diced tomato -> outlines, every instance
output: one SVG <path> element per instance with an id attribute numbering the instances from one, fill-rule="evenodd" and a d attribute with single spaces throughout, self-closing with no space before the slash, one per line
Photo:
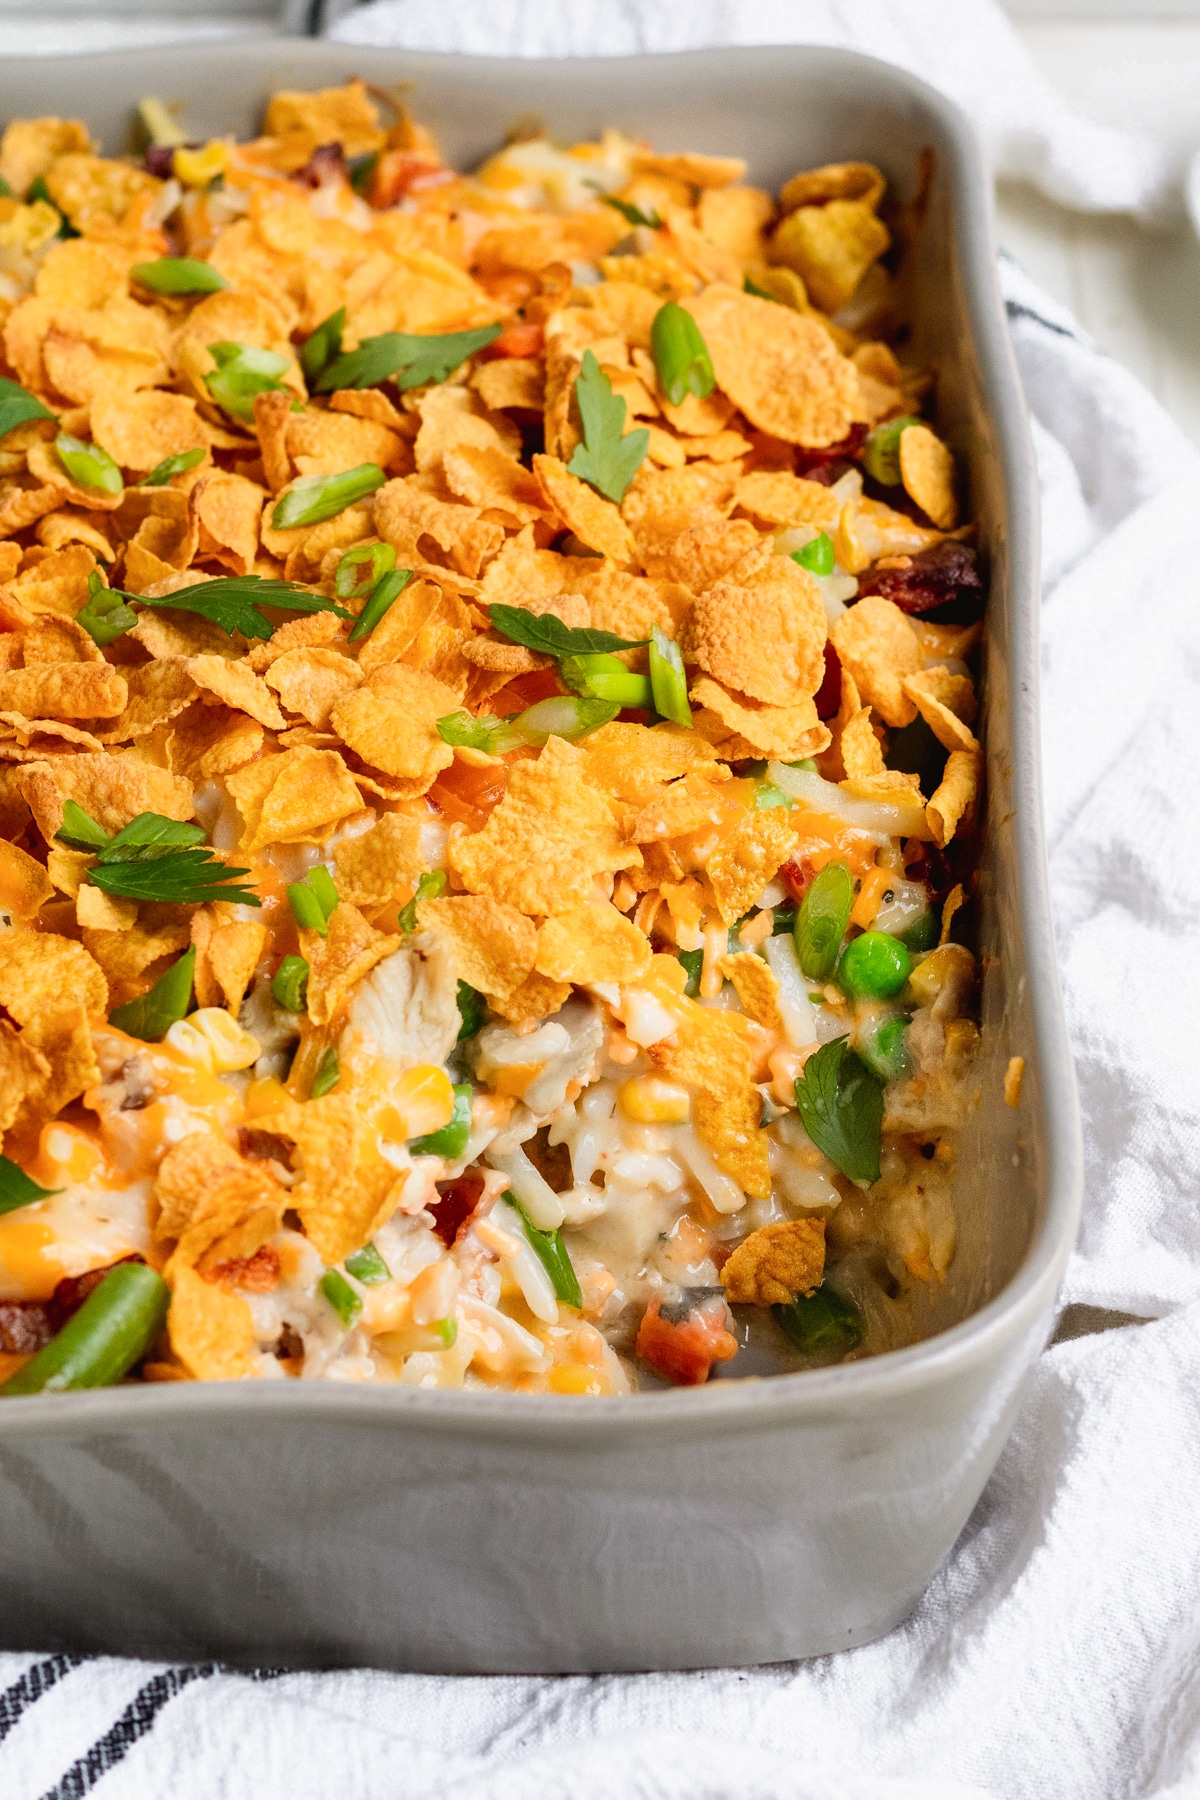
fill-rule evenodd
<path id="1" fill-rule="evenodd" d="M 544 345 L 544 332 L 541 322 L 512 320 L 504 328 L 500 335 L 482 352 L 485 359 L 508 358 L 531 358 L 541 355 Z"/>
<path id="2" fill-rule="evenodd" d="M 469 1169 L 456 1181 L 438 1187 L 439 1200 L 432 1208 L 436 1233 L 448 1247 L 452 1247 L 459 1232 L 474 1212 L 483 1190 L 484 1177 L 475 1170 Z"/>
<path id="3" fill-rule="evenodd" d="M 429 793 L 430 799 L 447 820 L 464 824 L 473 833 L 481 829 L 493 809 L 503 797 L 508 770 L 502 765 L 477 768 L 457 760 L 437 778 Z"/>
<path id="4" fill-rule="evenodd" d="M 841 686 L 841 669 L 840 660 L 832 644 L 827 641 L 824 648 L 825 666 L 821 685 L 815 697 L 815 702 L 818 718 L 822 720 L 835 716 L 839 710 Z"/>
<path id="5" fill-rule="evenodd" d="M 487 710 L 497 717 L 504 717 L 528 707 L 539 701 L 562 693 L 564 688 L 558 678 L 556 670 L 551 668 L 517 676 L 489 700 Z"/>
<path id="6" fill-rule="evenodd" d="M 725 1305 L 707 1303 L 689 1313 L 677 1323 L 662 1316 L 660 1296 L 655 1295 L 644 1315 L 637 1336 L 636 1351 L 639 1358 L 676 1385 L 699 1385 L 707 1380 L 714 1363 L 731 1359 L 738 1351 L 737 1341 L 725 1326 Z"/>

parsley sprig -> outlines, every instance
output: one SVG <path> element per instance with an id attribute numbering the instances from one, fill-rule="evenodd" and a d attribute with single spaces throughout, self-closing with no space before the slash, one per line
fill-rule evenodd
<path id="1" fill-rule="evenodd" d="M 650 440 L 648 430 L 640 427 L 625 434 L 626 401 L 613 393 L 609 378 L 603 373 L 591 349 L 583 352 L 581 371 L 573 387 L 583 429 L 583 442 L 577 446 L 568 465 L 569 471 L 589 484 L 610 501 L 619 504 L 647 453 Z"/>
<path id="2" fill-rule="evenodd" d="M 95 570 L 89 574 L 89 601 L 77 618 L 100 644 L 108 643 L 137 622 L 128 604 L 193 612 L 210 620 L 228 633 L 240 632 L 247 639 L 269 639 L 277 628 L 261 611 L 262 604 L 293 612 L 312 613 L 328 610 L 347 621 L 355 616 L 332 600 L 292 582 L 250 575 L 222 577 L 196 584 L 156 598 L 107 588 Z M 123 611 L 114 606 L 113 601 L 125 604 Z M 97 635 L 97 624 L 105 635 Z"/>
<path id="3" fill-rule="evenodd" d="M 503 636 L 534 651 L 558 659 L 573 656 L 614 652 L 618 650 L 644 647 L 650 640 L 628 640 L 605 630 L 569 627 L 553 613 L 535 614 L 523 608 L 494 603 L 488 607 L 490 624 Z"/>
<path id="4" fill-rule="evenodd" d="M 204 843 L 205 833 L 198 825 L 172 820 L 151 812 L 142 813 L 114 837 L 108 833 L 73 800 L 67 799 L 56 839 L 72 849 L 95 854 L 97 860 L 88 872 L 88 880 L 111 895 L 139 900 L 194 904 L 218 900 L 261 906 L 253 890 L 240 885 L 240 878 L 250 872 L 247 868 L 226 866 Z"/>
<path id="5" fill-rule="evenodd" d="M 656 210 L 646 213 L 635 204 L 613 195 L 601 195 L 602 203 L 619 212 L 630 225 L 644 227 L 656 231 L 663 229 L 663 221 Z"/>
<path id="6" fill-rule="evenodd" d="M 808 1058 L 795 1085 L 798 1110 L 808 1136 L 839 1170 L 857 1183 L 870 1184 L 879 1181 L 883 1100 L 883 1087 L 842 1037 L 825 1044 Z"/>
<path id="7" fill-rule="evenodd" d="M 328 392 L 340 389 L 374 387 L 393 377 L 401 390 L 444 382 L 455 369 L 501 334 L 501 325 L 493 325 L 466 331 L 444 334 L 387 333 L 364 340 L 356 350 L 336 355 L 316 380 L 316 392 Z"/>

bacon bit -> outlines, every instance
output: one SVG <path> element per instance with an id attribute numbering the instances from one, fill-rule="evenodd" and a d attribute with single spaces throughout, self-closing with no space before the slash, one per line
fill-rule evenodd
<path id="1" fill-rule="evenodd" d="M 248 1292 L 263 1293 L 272 1291 L 278 1284 L 281 1272 L 281 1262 L 278 1252 L 269 1245 L 263 1245 L 249 1258 L 230 1259 L 217 1264 L 214 1271 L 214 1279 L 229 1287 L 238 1287 Z"/>
<path id="2" fill-rule="evenodd" d="M 799 904 L 805 897 L 818 869 L 805 854 L 788 860 L 778 871 L 778 877 L 786 888 L 791 898 Z"/>
<path id="3" fill-rule="evenodd" d="M 476 1209 L 484 1192 L 484 1177 L 475 1170 L 467 1170 L 458 1180 L 438 1188 L 438 1201 L 430 1205 L 435 1232 L 448 1247 L 452 1247 Z"/>
<path id="4" fill-rule="evenodd" d="M 339 142 L 331 142 L 315 149 L 306 164 L 290 176 L 293 181 L 315 190 L 325 186 L 348 180 L 349 174 L 342 146 Z"/>
<path id="5" fill-rule="evenodd" d="M 45 1304 L 38 1302 L 7 1301 L 0 1303 L 0 1352 L 22 1357 L 35 1353 L 49 1343 L 54 1334 Z"/>
<path id="6" fill-rule="evenodd" d="M 859 597 L 878 595 L 891 601 L 907 613 L 925 613 L 953 603 L 962 615 L 959 622 L 967 623 L 979 616 L 983 606 L 983 587 L 976 550 L 959 540 L 944 540 L 906 559 L 907 567 L 890 566 L 894 559 L 883 559 L 859 577 Z"/>
<path id="7" fill-rule="evenodd" d="M 539 321 L 513 320 L 506 325 L 500 335 L 482 353 L 483 359 L 488 360 L 503 358 L 532 358 L 542 355 L 544 348 L 544 327 Z"/>
<path id="8" fill-rule="evenodd" d="M 53 1332 L 57 1332 L 79 1309 L 92 1292 L 112 1269 L 124 1263 L 144 1263 L 146 1259 L 138 1254 L 131 1254 L 105 1266 L 91 1270 L 78 1277 L 66 1278 L 58 1283 L 50 1300 L 45 1306 Z"/>
<path id="9" fill-rule="evenodd" d="M 723 1303 L 698 1307 L 678 1322 L 673 1322 L 661 1314 L 661 1296 L 655 1295 L 643 1316 L 636 1343 L 636 1355 L 657 1372 L 677 1385 L 699 1385 L 707 1381 L 713 1364 L 731 1359 L 738 1351 L 737 1341 L 726 1328 L 727 1311 Z"/>

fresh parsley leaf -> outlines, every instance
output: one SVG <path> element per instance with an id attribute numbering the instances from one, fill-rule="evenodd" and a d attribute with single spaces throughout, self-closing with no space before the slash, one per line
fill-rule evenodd
<path id="1" fill-rule="evenodd" d="M 5 436 L 19 425 L 34 419 L 45 419 L 57 422 L 54 414 L 30 392 L 16 382 L 6 379 L 0 379 L 0 438 Z"/>
<path id="2" fill-rule="evenodd" d="M 354 615 L 322 595 L 313 593 L 293 582 L 248 575 L 216 578 L 157 598 L 121 593 L 120 598 L 144 605 L 189 611 L 207 618 L 228 633 L 240 632 L 246 638 L 270 639 L 276 627 L 260 612 L 260 604 L 303 613 L 315 613 L 329 609 L 342 619 L 352 619 Z"/>
<path id="3" fill-rule="evenodd" d="M 619 212 L 630 225 L 644 227 L 656 231 L 663 228 L 663 222 L 656 210 L 647 214 L 631 202 L 621 199 L 614 195 L 601 195 L 602 203 Z"/>
<path id="4" fill-rule="evenodd" d="M 185 1017 L 191 1004 L 196 954 L 195 946 L 191 946 L 151 988 L 146 994 L 114 1010 L 109 1016 L 109 1023 L 131 1036 L 146 1042 L 159 1042 L 174 1023 Z"/>
<path id="5" fill-rule="evenodd" d="M 457 1002 L 461 1023 L 457 1041 L 461 1042 L 473 1036 L 482 1028 L 486 1015 L 486 1002 L 483 995 L 460 978 L 457 983 Z"/>
<path id="6" fill-rule="evenodd" d="M 101 849 L 99 860 L 103 864 L 144 860 L 151 854 L 182 847 L 192 847 L 204 842 L 206 834 L 199 825 L 173 820 L 152 812 L 145 812 L 137 816 Z"/>
<path id="7" fill-rule="evenodd" d="M 583 428 L 583 442 L 577 446 L 568 465 L 569 470 L 611 501 L 619 505 L 632 479 L 647 454 L 650 438 L 644 427 L 623 434 L 627 408 L 625 400 L 613 394 L 609 378 L 604 375 L 591 349 L 583 352 L 581 371 L 573 386 Z"/>
<path id="8" fill-rule="evenodd" d="M 62 1190 L 45 1189 L 36 1183 L 14 1162 L 0 1154 L 0 1216 L 48 1197 Z"/>
<path id="9" fill-rule="evenodd" d="M 300 347 L 299 358 L 306 379 L 311 383 L 340 355 L 347 308 L 342 306 L 320 323 Z"/>
<path id="10" fill-rule="evenodd" d="M 112 895 L 142 900 L 198 905 L 217 900 L 259 906 L 261 902 L 251 889 L 239 885 L 239 878 L 249 873 L 248 868 L 227 866 L 207 848 L 164 849 L 153 845 L 139 857 L 98 863 L 89 872 L 89 881 Z"/>
<path id="11" fill-rule="evenodd" d="M 848 1038 L 842 1037 L 825 1044 L 808 1058 L 801 1076 L 794 1082 L 799 1114 L 810 1139 L 841 1172 L 857 1183 L 870 1184 L 880 1179 L 880 1162 L 883 1086 L 848 1045 Z"/>
<path id="12" fill-rule="evenodd" d="M 646 645 L 650 640 L 628 640 L 606 631 L 588 628 L 571 628 L 555 615 L 549 613 L 537 615 L 523 608 L 494 603 L 488 607 L 491 626 L 511 641 L 555 658 L 613 652 Z"/>
<path id="13" fill-rule="evenodd" d="M 364 340 L 356 350 L 338 355 L 319 377 L 315 388 L 319 392 L 376 386 L 393 377 L 398 387 L 405 390 L 432 383 L 441 383 L 467 359 L 499 336 L 502 328 L 499 324 L 456 333 L 434 334 L 387 333 Z"/>

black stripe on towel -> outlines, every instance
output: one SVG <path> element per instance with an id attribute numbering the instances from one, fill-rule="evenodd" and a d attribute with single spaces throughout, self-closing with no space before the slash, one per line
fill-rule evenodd
<path id="1" fill-rule="evenodd" d="M 210 1663 L 168 1668 L 155 1676 L 142 1687 L 115 1723 L 63 1775 L 41 1800 L 80 1800 L 92 1790 L 103 1775 L 120 1763 L 139 1740 L 151 1730 L 159 1713 L 184 1687 L 197 1680 L 206 1679 L 218 1672 L 218 1665 Z"/>
<path id="2" fill-rule="evenodd" d="M 1055 334 L 1062 336 L 1082 345 L 1086 345 L 1086 340 L 1075 330 L 1046 318 L 1035 309 L 1020 302 L 1010 300 L 1005 302 L 1005 310 L 1010 321 L 1028 320 Z"/>
<path id="3" fill-rule="evenodd" d="M 65 1675 L 85 1660 L 79 1655 L 59 1654 L 33 1665 L 12 1685 L 0 1694 L 0 1742 L 6 1737 L 26 1710 L 35 1703 Z"/>

